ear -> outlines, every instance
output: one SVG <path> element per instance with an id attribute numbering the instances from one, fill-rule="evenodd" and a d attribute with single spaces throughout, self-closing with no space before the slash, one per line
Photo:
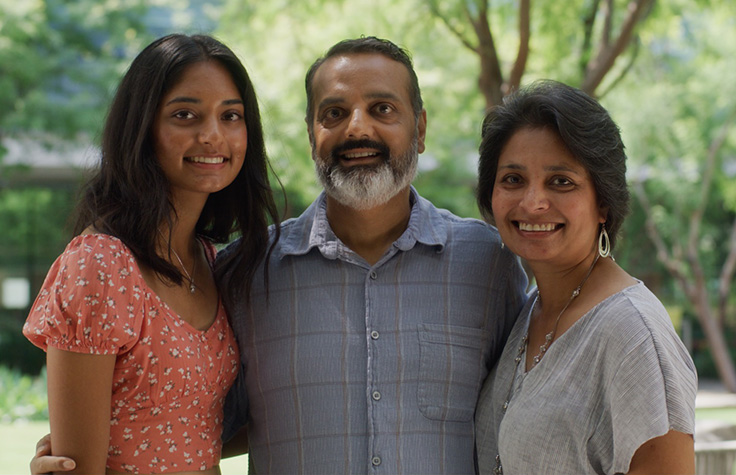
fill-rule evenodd
<path id="1" fill-rule="evenodd" d="M 427 122 L 426 110 L 423 108 L 417 120 L 417 125 L 418 153 L 420 154 L 425 151 L 425 142 Z"/>
<path id="2" fill-rule="evenodd" d="M 310 123 L 308 118 L 305 118 L 305 122 L 307 126 L 308 139 L 309 139 L 310 147 L 313 151 L 315 145 L 314 140 L 314 136 L 313 129 Z M 314 157 L 312 157 L 313 159 L 314 161 Z"/>
<path id="3" fill-rule="evenodd" d="M 605 223 L 607 220 L 609 210 L 609 206 L 599 206 L 599 223 Z"/>

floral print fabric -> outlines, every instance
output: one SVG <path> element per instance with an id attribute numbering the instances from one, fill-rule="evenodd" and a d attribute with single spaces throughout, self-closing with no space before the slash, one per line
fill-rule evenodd
<path id="1" fill-rule="evenodd" d="M 52 266 L 22 331 L 32 343 L 45 350 L 49 346 L 63 350 L 94 354 L 116 354 L 111 407 L 110 441 L 107 466 L 113 470 L 135 473 L 164 473 L 206 469 L 219 463 L 224 399 L 237 374 L 239 356 L 236 342 L 221 302 L 214 323 L 206 331 L 199 331 L 180 318 L 147 286 L 130 250 L 117 238 L 102 233 L 75 237 Z M 208 259 L 214 262 L 215 250 L 211 243 L 205 243 Z"/>

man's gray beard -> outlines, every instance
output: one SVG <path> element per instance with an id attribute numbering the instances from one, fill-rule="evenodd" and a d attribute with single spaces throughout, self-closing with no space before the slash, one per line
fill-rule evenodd
<path id="1" fill-rule="evenodd" d="M 313 148 L 313 156 L 318 177 L 328 195 L 343 205 L 358 210 L 366 210 L 382 205 L 411 184 L 416 175 L 418 166 L 418 142 L 415 134 L 410 148 L 404 155 L 393 157 L 377 165 L 368 165 L 349 167 L 345 167 L 331 155 L 325 159 L 317 157 Z"/>

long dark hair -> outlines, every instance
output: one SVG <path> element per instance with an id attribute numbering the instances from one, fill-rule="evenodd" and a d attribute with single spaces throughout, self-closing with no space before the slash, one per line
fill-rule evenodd
<path id="1" fill-rule="evenodd" d="M 170 197 L 169 184 L 155 157 L 152 133 L 159 102 L 190 65 L 205 61 L 217 61 L 229 71 L 243 101 L 248 140 L 244 163 L 234 182 L 222 190 L 209 195 L 196 226 L 196 233 L 216 243 L 226 243 L 234 233 L 241 236 L 237 251 L 230 254 L 226 261 L 218 264 L 228 268 L 228 282 L 217 280 L 226 303 L 231 303 L 235 294 L 243 294 L 247 298 L 256 267 L 265 257 L 268 247 L 268 220 L 275 222 L 278 234 L 278 218 L 268 178 L 269 167 L 258 105 L 253 85 L 242 63 L 228 47 L 210 36 L 173 34 L 154 41 L 136 57 L 119 85 L 109 111 L 102 135 L 102 154 L 100 167 L 84 188 L 78 208 L 74 233 L 79 234 L 89 226 L 118 238 L 132 251 L 138 261 L 153 270 L 163 278 L 179 284 L 184 278 L 177 268 L 156 253 L 159 224 L 171 221 L 174 210 Z"/>

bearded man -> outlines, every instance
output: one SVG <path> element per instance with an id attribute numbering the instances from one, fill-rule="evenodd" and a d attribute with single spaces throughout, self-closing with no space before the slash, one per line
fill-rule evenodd
<path id="1" fill-rule="evenodd" d="M 481 385 L 496 360 L 525 298 L 526 277 L 514 256 L 503 249 L 497 231 L 481 221 L 456 217 L 419 196 L 411 184 L 417 172 L 418 155 L 424 151 L 427 120 L 416 76 L 408 53 L 389 41 L 367 37 L 339 42 L 311 66 L 306 77 L 307 107 L 306 122 L 316 171 L 325 190 L 300 217 L 282 223 L 281 236 L 268 262 L 268 295 L 262 283 L 254 283 L 251 305 L 233 309 L 232 323 L 240 345 L 243 370 L 226 406 L 226 437 L 243 424 L 247 430 L 251 461 L 257 473 L 385 473 L 389 474 L 474 473 L 474 410 Z"/>

